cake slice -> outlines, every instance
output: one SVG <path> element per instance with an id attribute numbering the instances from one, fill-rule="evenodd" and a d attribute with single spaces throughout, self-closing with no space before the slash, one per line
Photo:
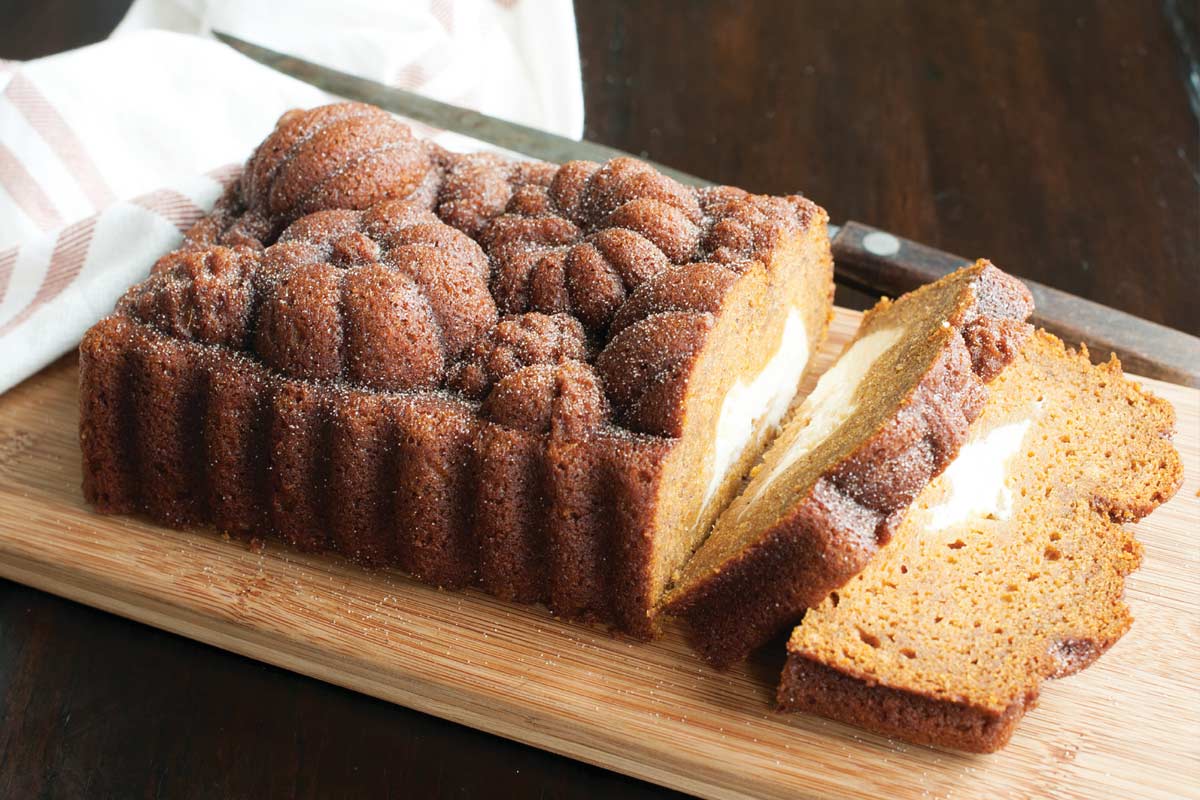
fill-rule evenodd
<path id="1" fill-rule="evenodd" d="M 1071 352 L 1051 335 L 1039 331 L 991 386 L 989 402 L 956 460 L 920 495 L 890 544 L 856 577 L 809 612 L 791 636 L 778 698 L 781 709 L 812 712 L 913 742 L 980 752 L 995 751 L 1007 742 L 1024 713 L 1035 705 L 1042 680 L 1071 674 L 1089 665 L 1127 630 L 1132 619 L 1123 599 L 1124 577 L 1140 564 L 1141 550 L 1133 535 L 1118 523 L 1140 519 L 1173 495 L 1182 481 L 1182 464 L 1169 439 L 1175 418 L 1171 406 L 1124 378 L 1116 358 L 1094 367 L 1084 352 Z"/>
<path id="2" fill-rule="evenodd" d="M 984 260 L 891 302 L 885 299 L 865 315 L 856 337 L 792 416 L 739 495 L 720 515 L 711 533 L 679 573 L 664 602 L 667 611 L 684 619 L 692 642 L 709 662 L 724 667 L 797 622 L 803 613 L 860 571 L 890 536 L 911 500 L 956 454 L 986 399 L 985 383 L 1002 370 L 1031 329 L 1024 321 L 1033 308 L 1025 286 Z"/>

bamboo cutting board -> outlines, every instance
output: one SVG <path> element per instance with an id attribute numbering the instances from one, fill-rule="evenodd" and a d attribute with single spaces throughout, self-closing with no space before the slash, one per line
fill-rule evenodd
<path id="1" fill-rule="evenodd" d="M 73 358 L 60 361 L 0 399 L 0 575 L 201 641 L 438 716 L 684 791 L 712 797 L 1179 797 L 1200 797 L 1200 510 L 1200 391 L 1147 380 L 1147 386 L 1174 402 L 1178 415 L 1176 442 L 1185 460 L 1185 483 L 1177 497 L 1136 528 L 1146 550 L 1144 567 L 1129 580 L 1128 597 L 1138 621 L 1127 636 L 1085 673 L 1045 685 L 1039 708 L 1027 717 L 1006 751 L 990 756 L 972 756 L 900 744 L 819 718 L 771 712 L 782 651 L 724 673 L 712 671 L 690 655 L 677 630 L 649 646 L 617 639 L 597 629 L 557 622 L 542 609 L 507 604 L 476 593 L 444 593 L 396 574 L 365 572 L 336 559 L 300 555 L 273 543 L 260 553 L 210 532 L 172 532 L 135 518 L 95 516 L 82 501 L 77 436 L 77 367 Z M 840 310 L 820 365 L 826 365 L 856 327 L 858 314 Z"/>

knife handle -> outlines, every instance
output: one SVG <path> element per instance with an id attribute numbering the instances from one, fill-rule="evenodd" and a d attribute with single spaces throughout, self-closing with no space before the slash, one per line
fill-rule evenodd
<path id="1" fill-rule="evenodd" d="M 1035 305 L 1032 321 L 1060 337 L 1070 346 L 1086 342 L 1094 357 L 1105 359 L 1110 351 L 1116 353 L 1128 372 L 1200 388 L 1200 339 L 1190 335 L 1029 280 L 1021 279 L 1033 294 Z M 832 241 L 836 275 L 842 283 L 871 292 L 897 296 L 943 276 L 972 261 L 851 221 L 842 226 Z"/>

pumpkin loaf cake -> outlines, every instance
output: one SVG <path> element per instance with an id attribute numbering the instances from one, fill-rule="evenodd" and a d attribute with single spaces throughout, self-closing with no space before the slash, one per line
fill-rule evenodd
<path id="1" fill-rule="evenodd" d="M 1042 681 L 1085 669 L 1127 630 L 1132 619 L 1123 599 L 1124 577 L 1139 565 L 1142 549 L 1121 523 L 1140 519 L 1173 495 L 1182 481 L 1181 462 L 1169 439 L 1175 418 L 1172 407 L 1124 378 L 1116 359 L 1094 367 L 1084 352 L 1072 352 L 1051 335 L 1039 331 L 990 387 L 989 402 L 955 461 L 920 494 L 889 545 L 857 576 L 810 611 L 792 634 L 778 697 L 780 708 L 813 712 L 913 742 L 980 752 L 995 751 L 1007 742 L 1024 713 L 1035 705 Z"/>
<path id="2" fill-rule="evenodd" d="M 503 598 L 544 603 L 564 617 L 605 622 L 638 637 L 654 634 L 654 612 L 667 580 L 697 545 L 773 436 L 790 405 L 809 359 L 823 341 L 832 310 L 832 262 L 823 210 L 800 196 L 764 197 L 729 187 L 694 190 L 630 158 L 554 165 L 450 153 L 413 137 L 407 127 L 370 105 L 344 103 L 285 114 L 217 206 L 81 343 L 81 432 L 85 496 L 102 512 L 146 514 L 169 525 L 206 525 L 248 536 L 273 535 L 305 550 L 334 551 L 363 564 L 401 569 L 440 587 L 478 586 Z"/>
<path id="3" fill-rule="evenodd" d="M 1025 320 L 1032 310 L 1032 299 L 1023 285 L 984 260 L 891 302 L 885 299 L 864 316 L 858 334 L 799 407 L 754 471 L 743 493 L 720 515 L 710 536 L 681 569 L 664 605 L 687 624 L 691 641 L 709 662 L 721 667 L 746 656 L 754 648 L 796 623 L 806 610 L 858 573 L 888 540 L 910 502 L 954 457 L 986 400 L 985 384 L 1003 370 L 1031 329 Z"/>

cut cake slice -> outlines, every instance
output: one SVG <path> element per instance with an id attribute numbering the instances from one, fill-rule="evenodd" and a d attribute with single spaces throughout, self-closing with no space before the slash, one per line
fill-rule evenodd
<path id="1" fill-rule="evenodd" d="M 1093 367 L 1085 351 L 1072 352 L 1050 334 L 1038 332 L 990 387 L 990 400 L 955 462 L 919 496 L 891 543 L 856 577 L 809 612 L 791 636 L 778 699 L 782 709 L 808 711 L 913 742 L 985 753 L 1005 745 L 1024 713 L 1035 705 L 1042 680 L 1068 675 L 1089 665 L 1127 630 L 1132 619 L 1123 599 L 1124 577 L 1139 565 L 1141 550 L 1134 536 L 1118 523 L 1140 519 L 1169 498 L 1182 482 L 1182 464 L 1169 439 L 1175 417 L 1171 406 L 1123 377 L 1117 359 Z"/>
<path id="2" fill-rule="evenodd" d="M 797 622 L 803 613 L 860 571 L 890 536 L 911 500 L 953 459 L 986 399 L 985 383 L 1002 370 L 1031 330 L 1025 321 L 1033 306 L 1025 286 L 984 260 L 891 302 L 885 299 L 865 315 L 857 336 L 793 415 L 753 473 L 743 492 L 721 513 L 712 532 L 678 574 L 663 606 L 686 621 L 691 641 L 708 661 L 718 666 L 729 664 Z"/>

